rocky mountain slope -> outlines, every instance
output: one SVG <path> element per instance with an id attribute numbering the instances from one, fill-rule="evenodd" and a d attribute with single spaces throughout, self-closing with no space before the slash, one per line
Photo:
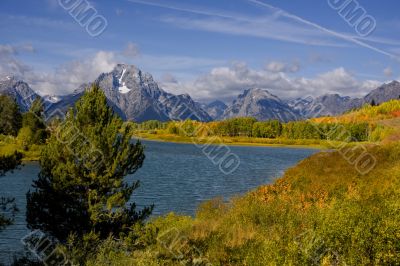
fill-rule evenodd
<path id="1" fill-rule="evenodd" d="M 310 97 L 302 99 L 303 98 L 293 100 L 288 102 L 288 105 L 300 114 L 303 118 L 309 118 L 323 116 L 333 116 L 341 114 L 349 110 L 362 106 L 362 99 L 353 99 L 347 96 L 343 97 L 337 94 L 327 94 L 317 97 L 314 99 Z"/>
<path id="2" fill-rule="evenodd" d="M 383 85 L 372 91 L 363 98 L 364 103 L 370 103 L 373 101 L 377 104 L 379 104 L 388 101 L 392 99 L 400 99 L 400 82 L 396 81 L 391 82 Z"/>
<path id="3" fill-rule="evenodd" d="M 270 93 L 264 89 L 255 88 L 246 90 L 235 99 L 232 104 L 225 110 L 222 116 L 224 119 L 236 117 L 253 117 L 260 121 L 275 119 L 285 122 L 289 121 L 298 120 L 301 116 L 288 105 L 276 96 Z"/>
<path id="4" fill-rule="evenodd" d="M 150 74 L 143 72 L 135 66 L 129 65 L 119 64 L 109 73 L 102 73 L 94 82 L 102 88 L 107 98 L 109 103 L 117 113 L 124 119 L 132 121 L 141 122 L 149 120 L 158 120 L 162 121 L 173 120 L 181 120 L 190 119 L 202 121 L 211 121 L 212 119 L 207 112 L 202 109 L 198 103 L 194 102 L 190 96 L 186 94 L 182 95 L 176 95 L 168 93 L 161 89 Z M 59 101 L 52 103 L 48 113 L 54 113 L 56 109 L 65 109 L 73 104 L 90 84 L 84 84 L 75 93 L 65 96 L 52 97 Z"/>
<path id="5" fill-rule="evenodd" d="M 33 101 L 38 97 L 40 97 L 36 92 L 32 90 L 28 84 L 14 77 L 6 77 L 0 81 L 0 94 L 10 96 L 15 99 L 19 106 L 22 112 L 28 111 Z"/>
<path id="6" fill-rule="evenodd" d="M 288 102 L 288 105 L 299 113 L 305 118 L 308 118 L 322 116 L 332 116 L 339 115 L 347 111 L 354 109 L 359 108 L 365 104 L 369 104 L 373 103 L 378 104 L 394 99 L 400 99 L 400 82 L 396 81 L 392 81 L 392 82 L 384 84 L 371 92 L 362 98 L 343 97 L 337 94 L 328 94 L 313 98 L 310 97 L 306 98 L 301 98 L 294 100 Z"/>
<path id="7" fill-rule="evenodd" d="M 214 101 L 208 104 L 204 104 L 200 106 L 213 118 L 213 120 L 221 120 L 224 112 L 228 107 L 224 102 L 217 100 Z"/>

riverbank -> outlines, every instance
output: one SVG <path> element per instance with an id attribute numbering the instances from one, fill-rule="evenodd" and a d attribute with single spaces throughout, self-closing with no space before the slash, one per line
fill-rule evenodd
<path id="1" fill-rule="evenodd" d="M 246 137 L 188 137 L 169 134 L 154 134 L 139 132 L 141 133 L 135 133 L 134 137 L 145 140 L 152 141 L 158 141 L 178 143 L 197 144 L 227 145 L 230 146 L 254 146 L 298 148 L 307 148 L 323 150 L 330 149 L 336 149 L 345 145 L 353 145 L 361 143 L 359 142 L 346 143 L 338 141 L 316 140 L 311 139 L 309 140 L 305 139 L 301 140 L 279 139 L 256 138 Z M 368 142 L 361 142 L 364 144 L 372 144 Z"/>
<path id="2" fill-rule="evenodd" d="M 23 161 L 27 162 L 32 161 L 39 161 L 42 147 L 44 146 L 40 145 L 33 145 L 28 149 L 24 149 L 18 145 L 13 143 L 0 143 L 0 156 L 3 156 L 12 154 L 16 152 L 19 152 L 23 154 L 22 162 Z"/>
<path id="3" fill-rule="evenodd" d="M 272 147 L 295 148 L 302 148 L 323 150 L 332 149 L 337 149 L 345 145 L 350 146 L 362 143 L 366 145 L 373 143 L 365 142 L 357 142 L 347 143 L 338 141 L 316 140 L 311 139 L 311 140 L 306 139 L 300 140 L 278 139 L 257 138 L 245 137 L 188 137 L 169 134 L 154 134 L 141 132 L 134 135 L 134 137 L 142 140 L 177 143 L 194 144 L 228 145 L 229 146 L 244 146 Z M 0 143 L 0 156 L 14 153 L 16 151 L 23 153 L 23 161 L 29 162 L 30 161 L 39 161 L 41 150 L 43 146 L 35 145 L 31 146 L 27 150 L 14 143 Z"/>

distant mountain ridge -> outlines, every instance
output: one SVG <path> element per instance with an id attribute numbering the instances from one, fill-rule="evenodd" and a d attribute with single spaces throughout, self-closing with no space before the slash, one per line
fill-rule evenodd
<path id="1" fill-rule="evenodd" d="M 301 118 L 299 114 L 291 108 L 291 107 L 276 96 L 268 92 L 268 90 L 256 88 L 252 89 L 248 89 L 238 96 L 233 102 L 224 112 L 222 116 L 225 119 L 237 117 L 253 117 L 260 121 L 277 119 L 283 122 L 293 121 Z"/>
<path id="2" fill-rule="evenodd" d="M 216 100 L 208 104 L 203 104 L 201 105 L 204 110 L 215 120 L 221 120 L 225 111 L 228 107 L 225 103 L 219 100 Z"/>
<path id="3" fill-rule="evenodd" d="M 327 94 L 314 98 L 316 99 L 304 98 L 296 99 L 288 102 L 289 106 L 301 114 L 305 118 L 324 116 L 333 116 L 342 114 L 347 111 L 361 107 L 366 104 L 373 104 L 371 103 L 379 104 L 394 99 L 400 99 L 400 82 L 396 81 L 389 82 L 391 83 L 386 83 L 375 89 L 362 98 L 352 98 L 347 96 L 343 97 L 337 94 Z"/>
<path id="4" fill-rule="evenodd" d="M 306 98 L 293 100 L 288 102 L 288 105 L 298 112 L 301 116 L 307 118 L 323 116 L 334 116 L 339 115 L 347 111 L 352 109 L 361 107 L 364 102 L 360 99 L 353 99 L 348 96 L 343 97 L 337 94 L 325 94 L 314 99 Z"/>
<path id="5" fill-rule="evenodd" d="M 400 99 L 400 82 L 396 81 L 392 81 L 392 82 L 385 84 L 382 85 L 376 89 L 372 91 L 363 98 L 365 104 L 366 103 L 371 103 L 373 100 L 376 104 L 380 104 L 384 102 L 388 101 L 392 99 Z"/>
<path id="6" fill-rule="evenodd" d="M 140 122 L 151 120 L 158 120 L 162 121 L 191 119 L 201 121 L 222 120 L 237 117 L 247 116 L 256 118 L 260 121 L 275 119 L 284 122 L 321 116 L 332 116 L 339 115 L 349 110 L 358 108 L 366 104 L 374 103 L 378 104 L 393 99 L 400 99 L 400 82 L 396 81 L 383 84 L 362 98 L 353 98 L 336 94 L 327 94 L 316 97 L 299 98 L 294 100 L 285 101 L 274 95 L 264 88 L 253 88 L 244 90 L 229 106 L 222 101 L 216 100 L 208 104 L 201 104 L 193 100 L 188 94 L 176 95 L 167 92 L 160 88 L 157 82 L 155 82 L 151 74 L 143 72 L 134 65 L 118 64 L 111 72 L 101 74 L 93 83 L 99 84 L 106 96 L 109 104 L 120 117 L 125 120 Z M 0 94 L 8 95 L 14 98 L 23 112 L 28 111 L 33 100 L 40 96 L 25 82 L 13 77 L 6 77 L 0 81 Z M 83 84 L 72 93 L 64 96 L 51 95 L 43 96 L 47 116 L 57 115 L 57 112 L 65 112 L 82 96 L 84 92 L 91 84 Z"/>

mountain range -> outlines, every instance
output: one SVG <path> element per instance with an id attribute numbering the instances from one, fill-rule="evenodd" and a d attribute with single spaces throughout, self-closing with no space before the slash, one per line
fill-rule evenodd
<path id="1" fill-rule="evenodd" d="M 338 115 L 366 104 L 374 103 L 379 104 L 388 100 L 400 98 L 400 82 L 394 81 L 382 85 L 362 98 L 353 98 L 336 94 L 327 94 L 314 98 L 310 97 L 284 101 L 272 94 L 267 89 L 259 88 L 246 89 L 229 105 L 217 100 L 207 104 L 202 104 L 195 101 L 187 94 L 176 95 L 163 90 L 149 73 L 144 72 L 132 65 L 118 64 L 111 72 L 102 74 L 92 83 L 83 84 L 72 93 L 64 96 L 48 95 L 42 97 L 48 117 L 60 112 L 64 112 L 80 98 L 87 88 L 94 83 L 99 85 L 104 92 L 110 105 L 118 115 L 125 120 L 140 122 L 151 120 L 158 120 L 162 121 L 191 119 L 201 121 L 222 120 L 235 117 L 254 117 L 260 121 L 276 119 L 284 122 L 314 117 L 332 115 Z M 20 107 L 21 111 L 26 112 L 35 98 L 40 97 L 26 82 L 13 77 L 7 77 L 0 81 L 0 94 L 8 95 L 14 98 Z"/>
<path id="2" fill-rule="evenodd" d="M 288 102 L 288 105 L 294 110 L 299 113 L 301 117 L 307 118 L 323 116 L 336 116 L 353 109 L 359 108 L 366 104 L 379 104 L 394 99 L 400 99 L 400 82 L 396 81 L 389 82 L 391 83 L 386 83 L 375 89 L 362 98 L 352 98 L 348 96 L 341 96 L 337 94 L 327 94 L 314 98 L 299 98 Z"/>

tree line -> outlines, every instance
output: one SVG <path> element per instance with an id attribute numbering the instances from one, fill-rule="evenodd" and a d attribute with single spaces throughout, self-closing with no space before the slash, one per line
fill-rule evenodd
<path id="1" fill-rule="evenodd" d="M 337 123 L 328 122 L 296 121 L 284 123 L 277 120 L 263 121 L 258 121 L 254 118 L 246 117 L 241 118 L 234 118 L 222 121 L 217 121 L 205 123 L 190 120 L 165 122 L 155 121 L 148 121 L 138 124 L 133 127 L 137 130 L 147 131 L 164 130 L 169 134 L 184 136 L 188 137 L 197 136 L 217 136 L 266 138 L 275 139 L 280 138 L 297 140 L 302 139 L 330 140 L 345 141 L 354 141 L 359 142 L 364 141 L 368 141 L 375 126 L 367 122 Z"/>

